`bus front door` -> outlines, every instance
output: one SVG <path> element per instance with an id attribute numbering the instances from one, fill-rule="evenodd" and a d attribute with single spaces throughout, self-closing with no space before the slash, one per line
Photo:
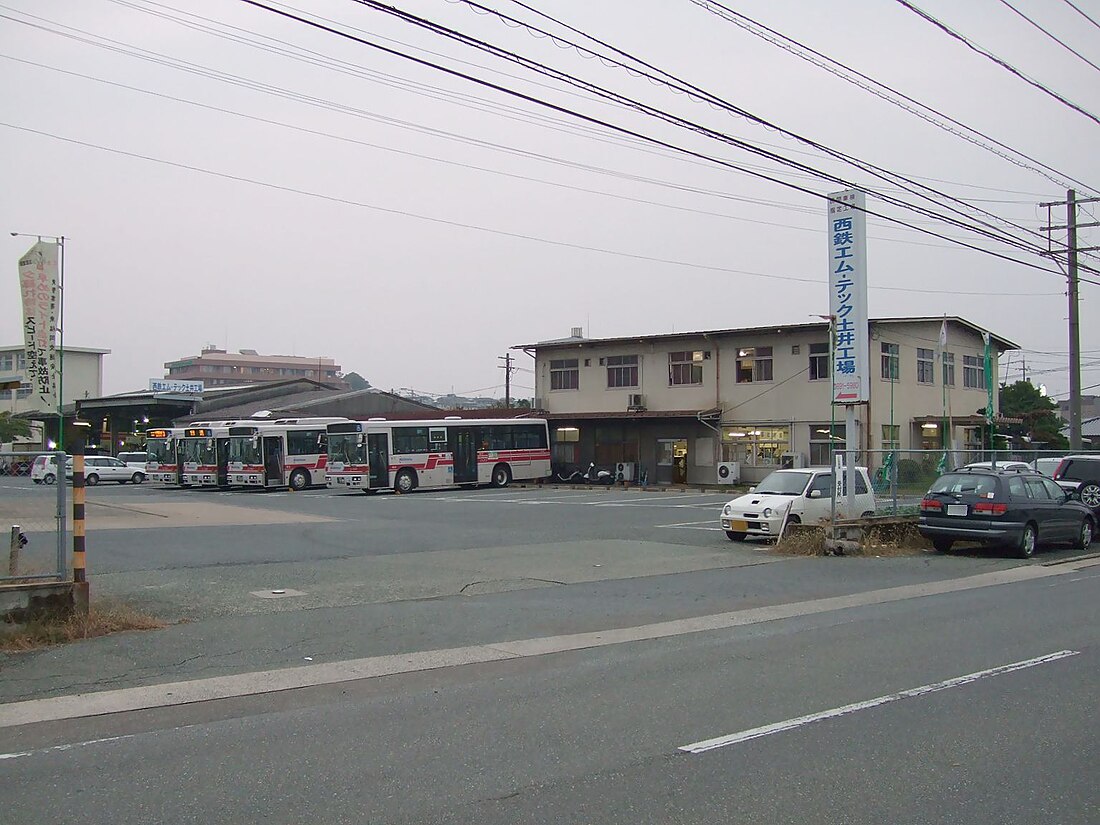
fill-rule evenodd
<path id="1" fill-rule="evenodd" d="M 384 489 L 390 486 L 389 471 L 388 433 L 367 433 L 369 472 L 369 478 L 368 485 L 369 489 Z"/>
<path id="2" fill-rule="evenodd" d="M 477 435 L 475 428 L 467 427 L 452 427 L 448 429 L 451 434 L 454 469 L 453 480 L 455 484 L 474 483 L 478 482 L 477 450 L 478 446 L 476 439 Z"/>
<path id="3" fill-rule="evenodd" d="M 263 441 L 264 467 L 264 487 L 280 486 L 284 485 L 283 470 L 282 439 L 277 436 L 264 436 Z"/>
<path id="4" fill-rule="evenodd" d="M 228 469 L 229 438 L 217 438 L 215 443 L 216 469 L 216 482 L 218 487 L 225 487 L 229 486 Z"/>

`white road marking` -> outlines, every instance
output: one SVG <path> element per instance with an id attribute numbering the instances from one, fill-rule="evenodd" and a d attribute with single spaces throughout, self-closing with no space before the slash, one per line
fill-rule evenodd
<path id="1" fill-rule="evenodd" d="M 967 685 L 979 680 L 1046 664 L 1079 654 L 1079 651 L 1063 650 L 1051 654 L 980 671 L 946 680 L 882 696 L 876 698 L 743 731 L 682 746 L 677 750 L 696 754 L 795 729 L 816 722 L 846 715 L 906 699 L 925 695 Z"/>
<path id="2" fill-rule="evenodd" d="M 690 529 L 703 530 L 722 531 L 722 528 L 714 526 L 714 519 L 706 521 L 698 522 L 687 522 L 668 524 L 654 525 L 654 528 L 677 529 Z"/>
<path id="3" fill-rule="evenodd" d="M 138 734 L 129 734 L 79 742 L 48 747 L 20 752 L 0 753 L 0 761 L 20 758 L 60 751 L 66 751 L 81 747 L 123 740 L 133 738 Z"/>

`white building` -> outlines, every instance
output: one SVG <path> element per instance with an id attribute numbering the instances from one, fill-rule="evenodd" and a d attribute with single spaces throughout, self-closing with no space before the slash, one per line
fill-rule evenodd
<path id="1" fill-rule="evenodd" d="M 579 328 L 568 338 L 517 346 L 535 357 L 535 406 L 549 417 L 556 465 L 586 467 L 589 460 L 606 467 L 623 461 L 646 469 L 650 483 L 714 483 L 719 462 L 736 462 L 742 478 L 755 482 L 779 464 L 828 464 L 831 441 L 844 441 L 843 409 L 832 418 L 828 324 L 818 323 L 600 339 L 584 339 Z M 943 450 L 945 427 L 948 445 L 963 450 L 980 448 L 986 390 L 982 328 L 957 316 L 946 318 L 947 338 L 942 366 L 938 350 L 942 318 L 914 317 L 870 321 L 871 403 L 857 408 L 860 450 Z M 1019 346 L 999 336 L 990 335 L 996 355 Z M 993 357 L 993 386 L 997 386 L 997 357 Z"/>
<path id="2" fill-rule="evenodd" d="M 43 443 L 48 433 L 56 437 L 57 428 L 56 421 L 57 410 L 42 410 L 38 396 L 32 395 L 31 385 L 26 382 L 23 345 L 0 347 L 0 387 L 7 387 L 0 390 L 0 410 L 29 417 L 31 413 L 42 412 L 41 417 L 34 416 L 32 422 L 46 422 L 45 434 L 41 426 L 37 426 L 33 441 Z M 109 349 L 74 347 L 66 346 L 63 350 L 63 368 L 62 405 L 70 407 L 79 399 L 101 396 L 103 383 L 103 357 L 110 353 Z"/>

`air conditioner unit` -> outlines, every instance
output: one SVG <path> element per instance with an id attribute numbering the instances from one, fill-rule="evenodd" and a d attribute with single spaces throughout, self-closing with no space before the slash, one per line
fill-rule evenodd
<path id="1" fill-rule="evenodd" d="M 628 411 L 644 410 L 646 408 L 645 401 L 645 396 L 642 394 L 630 394 L 628 398 Z"/>
<path id="2" fill-rule="evenodd" d="M 781 460 L 780 464 L 782 469 L 800 469 L 805 467 L 805 459 L 803 454 L 799 452 L 784 452 L 781 456 Z"/>
<path id="3" fill-rule="evenodd" d="M 739 462 L 719 462 L 717 465 L 717 482 L 720 484 L 731 484 L 739 482 L 740 478 L 740 466 Z"/>
<path id="4" fill-rule="evenodd" d="M 636 474 L 636 463 L 632 462 L 619 462 L 616 466 L 616 480 L 631 482 L 635 480 Z"/>

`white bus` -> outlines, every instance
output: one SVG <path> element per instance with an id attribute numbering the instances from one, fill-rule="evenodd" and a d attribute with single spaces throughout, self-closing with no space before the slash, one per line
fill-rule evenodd
<path id="1" fill-rule="evenodd" d="M 229 428 L 228 461 L 229 485 L 236 486 L 273 488 L 288 487 L 294 490 L 302 490 L 312 486 L 325 486 L 327 455 L 327 425 L 336 422 L 347 422 L 347 418 L 300 418 L 250 423 L 243 422 Z"/>
<path id="2" fill-rule="evenodd" d="M 229 427 L 237 421 L 210 422 L 195 422 L 183 428 L 177 439 L 177 453 L 181 467 L 182 486 L 211 487 L 227 487 L 229 483 L 228 476 L 228 459 Z"/>
<path id="3" fill-rule="evenodd" d="M 146 476 L 151 482 L 167 485 L 180 485 L 182 481 L 182 465 L 177 451 L 178 439 L 183 432 L 183 428 L 149 428 L 146 433 L 146 450 L 149 456 L 146 466 Z"/>
<path id="4" fill-rule="evenodd" d="M 485 484 L 504 487 L 513 481 L 526 481 L 547 478 L 551 473 L 548 427 L 545 419 L 465 419 L 451 417 L 438 420 L 387 421 L 377 420 L 328 424 L 328 449 L 327 486 L 332 489 L 361 489 L 368 493 L 386 488 L 405 493 L 418 488 L 433 488 Z"/>

